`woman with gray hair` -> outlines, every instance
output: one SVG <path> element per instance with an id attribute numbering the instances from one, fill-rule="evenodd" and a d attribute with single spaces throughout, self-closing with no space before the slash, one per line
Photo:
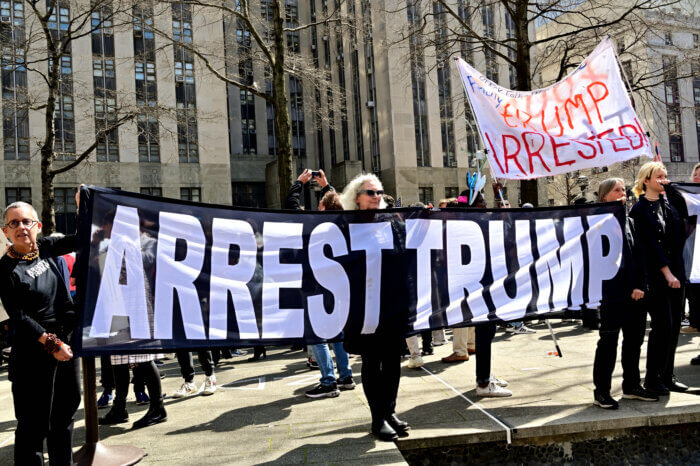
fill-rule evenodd
<path id="1" fill-rule="evenodd" d="M 16 421 L 14 460 L 17 465 L 43 465 L 43 442 L 47 441 L 50 464 L 72 464 L 72 445 L 73 419 L 80 402 L 79 374 L 78 363 L 69 345 L 77 316 L 67 282 L 56 262 L 57 257 L 76 250 L 77 242 L 76 236 L 38 238 L 42 225 L 35 209 L 25 202 L 16 202 L 5 208 L 3 232 L 11 244 L 0 261 L 0 298 L 9 316 L 13 334 L 9 377 L 11 381 Z"/>
<path id="2" fill-rule="evenodd" d="M 381 274 L 380 311 L 385 314 L 373 334 L 356 334 L 345 339 L 345 346 L 348 353 L 360 354 L 362 359 L 362 384 L 370 409 L 372 418 L 371 431 L 380 440 L 391 441 L 401 436 L 408 436 L 409 424 L 396 417 L 395 410 L 401 373 L 401 358 L 408 317 L 408 291 L 405 281 L 398 278 L 399 274 Z M 373 173 L 358 176 L 347 185 L 341 197 L 342 204 L 346 210 L 368 210 L 385 208 L 383 197 L 384 191 L 380 181 Z M 405 234 L 405 227 L 392 220 L 394 244 L 393 250 L 386 250 L 382 257 L 382 270 L 395 270 L 407 266 L 403 263 L 404 257 L 403 238 Z M 370 243 L 374 238 L 366 238 Z"/>
<path id="3" fill-rule="evenodd" d="M 383 197 L 384 191 L 381 182 L 375 174 L 362 174 L 355 177 L 345 188 L 341 196 L 341 200 L 344 210 L 383 209 L 387 207 Z"/>

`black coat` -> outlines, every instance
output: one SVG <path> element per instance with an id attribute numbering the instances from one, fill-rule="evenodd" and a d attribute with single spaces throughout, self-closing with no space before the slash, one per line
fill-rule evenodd
<path id="1" fill-rule="evenodd" d="M 665 224 L 665 229 L 661 224 L 652 209 L 652 204 L 642 195 L 639 200 L 633 207 L 630 213 L 635 225 L 635 239 L 643 251 L 644 262 L 646 266 L 650 286 L 666 286 L 666 281 L 660 269 L 667 265 L 675 277 L 682 280 L 685 275 L 682 253 L 685 240 L 685 230 L 684 225 L 676 209 L 668 203 L 667 199 L 662 195 L 659 200 L 659 208 Z"/>

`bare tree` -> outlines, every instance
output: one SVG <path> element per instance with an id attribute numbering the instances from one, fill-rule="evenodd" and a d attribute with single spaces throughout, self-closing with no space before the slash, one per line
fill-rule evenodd
<path id="1" fill-rule="evenodd" d="M 73 3 L 61 0 L 29 0 L 24 3 L 26 9 L 18 6 L 21 2 L 14 3 L 12 22 L 3 24 L 0 28 L 0 41 L 5 49 L 3 56 L 3 78 L 7 77 L 7 88 L 14 92 L 12 113 L 15 125 L 28 124 L 27 119 L 30 111 L 41 111 L 44 116 L 43 132 L 36 139 L 41 159 L 41 178 L 42 220 L 44 233 L 55 231 L 54 190 L 55 177 L 72 169 L 88 159 L 98 146 L 116 132 L 117 128 L 133 119 L 136 113 L 107 104 L 110 99 L 102 89 L 107 116 L 97 128 L 94 140 L 78 153 L 76 149 L 74 104 L 76 99 L 72 71 L 72 46 L 76 41 L 90 38 L 95 32 L 114 27 L 116 15 L 126 6 L 107 0 Z M 13 142 L 22 156 L 17 158 L 29 158 L 30 149 L 28 141 L 21 142 L 16 137 Z M 26 86 L 33 76 L 38 76 L 42 86 Z M 64 120 L 65 114 L 72 117 Z"/>
<path id="2" fill-rule="evenodd" d="M 530 90 L 544 60 L 552 61 L 554 56 L 558 59 L 561 70 L 557 74 L 562 77 L 576 63 L 584 47 L 583 38 L 590 43 L 617 28 L 637 29 L 639 24 L 650 26 L 644 15 L 648 12 L 679 3 L 680 0 L 633 0 L 617 4 L 607 1 L 595 0 L 486 0 L 476 3 L 465 0 L 406 0 L 406 8 L 422 11 L 421 26 L 407 29 L 404 39 L 409 40 L 414 34 L 421 34 L 425 48 L 439 47 L 455 55 L 482 51 L 486 59 L 486 75 L 498 67 L 497 58 L 507 64 L 513 77 L 512 88 L 523 91 Z M 523 180 L 520 185 L 522 202 L 538 203 L 537 180 Z M 498 34 L 495 25 L 499 22 L 494 15 L 502 9 L 505 13 L 504 34 Z M 436 27 L 442 27 L 435 18 L 441 15 L 449 15 L 446 33 L 436 34 Z M 539 35 L 536 28 L 546 25 L 555 31 L 551 34 Z M 534 54 L 534 50 L 543 51 L 539 60 Z M 478 16 L 482 21 L 473 21 Z"/>
<path id="3" fill-rule="evenodd" d="M 313 58 L 300 53 L 300 34 L 317 26 L 340 26 L 346 24 L 340 13 L 341 1 L 336 1 L 333 9 L 326 9 L 306 23 L 300 23 L 295 4 L 281 0 L 261 0 L 255 3 L 248 0 L 183 0 L 182 4 L 191 5 L 209 14 L 220 15 L 229 26 L 229 34 L 225 35 L 225 46 L 212 50 L 191 42 L 178 41 L 167 31 L 157 31 L 162 37 L 171 39 L 174 46 L 180 47 L 195 55 L 214 76 L 223 81 L 262 99 L 270 105 L 274 114 L 274 129 L 278 174 L 276 183 L 279 187 L 280 201 L 283 205 L 287 193 L 293 181 L 293 147 L 287 83 L 288 78 L 294 78 L 296 85 L 308 87 L 310 91 L 317 95 L 315 113 L 327 124 L 333 124 L 333 102 L 344 104 L 344 94 L 332 82 L 330 71 L 319 69 Z M 255 78 L 257 70 L 263 70 L 265 83 L 260 84 Z M 319 105 L 321 94 L 328 97 L 329 104 L 325 106 Z M 236 47 L 235 55 L 230 51 L 231 47 Z M 300 105 L 293 101 L 291 106 Z"/>

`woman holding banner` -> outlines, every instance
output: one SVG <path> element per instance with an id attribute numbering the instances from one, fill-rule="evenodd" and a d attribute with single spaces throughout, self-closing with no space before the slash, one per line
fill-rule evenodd
<path id="1" fill-rule="evenodd" d="M 648 294 L 645 299 L 647 312 L 651 315 L 651 330 L 648 341 L 647 364 L 644 388 L 656 395 L 668 395 L 670 391 L 684 392 L 688 387 L 678 381 L 673 373 L 675 354 L 683 312 L 683 289 L 678 277 L 685 277 L 682 251 L 684 240 L 684 228 L 677 210 L 669 204 L 665 197 L 665 186 L 668 182 L 664 165 L 660 162 L 648 162 L 641 167 L 633 191 L 640 199 L 633 207 L 630 214 L 634 221 L 639 243 L 644 252 L 644 257 L 648 275 Z"/>
<path id="2" fill-rule="evenodd" d="M 623 398 L 647 401 L 658 401 L 658 396 L 644 389 L 640 384 L 639 360 L 646 327 L 646 312 L 640 301 L 644 296 L 647 288 L 647 276 L 641 247 L 635 239 L 635 229 L 633 220 L 628 217 L 624 234 L 623 254 L 624 258 L 624 281 L 622 285 L 626 287 L 628 298 L 621 302 L 615 303 L 603 302 L 600 309 L 601 320 L 593 370 L 594 386 L 594 404 L 605 409 L 617 409 L 620 405 L 610 396 L 611 381 L 617 355 L 617 345 L 620 329 L 623 335 L 622 350 L 623 384 Z M 598 191 L 598 202 L 621 202 L 625 204 L 627 199 L 624 182 L 621 178 L 611 178 L 601 182 Z M 610 286 L 619 286 L 617 282 Z"/>
<path id="3" fill-rule="evenodd" d="M 29 204 L 16 201 L 5 208 L 3 232 L 11 243 L 6 253 L 0 260 L 0 298 L 10 317 L 12 337 L 12 348 L 9 377 L 11 381 L 17 427 L 15 433 L 14 462 L 23 465 L 43 465 L 43 441 L 47 440 L 50 464 L 72 465 L 72 444 L 73 418 L 80 402 L 79 367 L 67 342 L 75 325 L 74 305 L 66 280 L 56 262 L 56 257 L 75 251 L 77 244 L 76 236 L 37 238 L 42 226 L 35 209 Z"/>
<path id="4" fill-rule="evenodd" d="M 405 282 L 399 278 L 400 274 L 384 273 L 382 277 L 380 303 L 380 309 L 391 314 L 387 318 L 383 318 L 373 334 L 364 334 L 346 338 L 345 342 L 346 350 L 350 353 L 360 354 L 362 358 L 362 385 L 370 408 L 372 419 L 371 431 L 379 440 L 391 441 L 401 436 L 408 436 L 409 425 L 395 416 L 395 410 L 401 372 L 401 357 L 408 318 L 408 293 Z M 346 187 L 341 197 L 341 201 L 345 210 L 370 210 L 386 208 L 382 195 L 384 194 L 382 184 L 374 174 L 358 175 Z M 401 240 L 406 235 L 396 221 L 391 223 L 394 233 L 394 254 L 384 254 L 382 258 L 382 270 L 400 270 L 404 267 Z M 375 238 L 367 238 L 367 242 L 372 242 Z"/>

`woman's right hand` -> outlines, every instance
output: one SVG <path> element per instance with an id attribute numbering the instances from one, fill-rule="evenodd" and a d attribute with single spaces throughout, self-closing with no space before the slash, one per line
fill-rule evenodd
<path id="1" fill-rule="evenodd" d="M 73 355 L 72 351 L 69 345 L 63 343 L 61 347 L 57 352 L 53 353 L 54 358 L 58 360 L 59 361 L 67 361 L 71 359 L 72 359 Z"/>
<path id="2" fill-rule="evenodd" d="M 668 286 L 671 288 L 675 288 L 676 289 L 681 287 L 680 282 L 673 274 L 669 274 L 669 275 L 665 277 L 667 281 Z"/>

